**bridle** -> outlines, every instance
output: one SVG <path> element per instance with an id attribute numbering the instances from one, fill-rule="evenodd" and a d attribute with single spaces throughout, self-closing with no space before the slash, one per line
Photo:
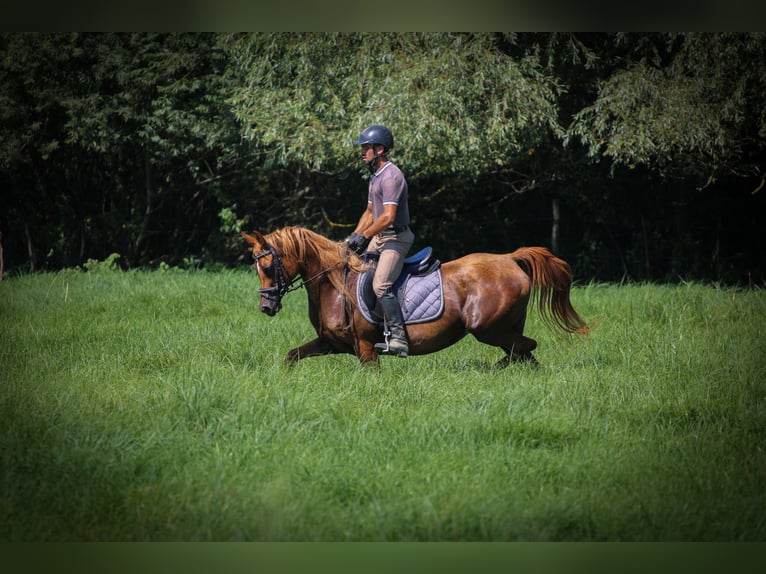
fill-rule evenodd
<path id="1" fill-rule="evenodd" d="M 259 289 L 260 295 L 267 300 L 275 302 L 277 305 L 281 305 L 281 299 L 288 293 L 299 289 L 321 276 L 333 270 L 344 262 L 339 263 L 321 271 L 313 276 L 305 280 L 298 285 L 294 285 L 300 278 L 299 274 L 288 282 L 285 277 L 284 267 L 280 257 L 274 248 L 270 246 L 266 250 L 253 255 L 253 259 L 257 262 L 262 258 L 268 255 L 272 255 L 273 261 L 271 265 L 262 268 L 263 271 L 267 273 L 274 269 L 274 277 L 275 285 L 271 287 Z"/>
<path id="2" fill-rule="evenodd" d="M 270 301 L 280 304 L 282 298 L 289 292 L 299 289 L 302 285 L 293 287 L 293 284 L 298 280 L 297 276 L 288 283 L 286 280 L 282 262 L 274 247 L 268 247 L 269 248 L 252 256 L 257 264 L 260 259 L 268 255 L 272 255 L 273 261 L 271 265 L 262 267 L 263 271 L 267 273 L 274 269 L 274 275 L 275 285 L 271 287 L 258 289 L 261 296 Z"/>

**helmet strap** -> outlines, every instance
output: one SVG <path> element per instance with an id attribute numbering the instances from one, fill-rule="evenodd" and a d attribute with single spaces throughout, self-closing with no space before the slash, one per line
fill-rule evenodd
<path id="1" fill-rule="evenodd" d="M 386 155 L 387 149 L 386 151 L 385 146 L 380 146 L 384 148 L 383 154 L 378 154 L 376 144 L 373 144 L 373 159 L 368 165 L 370 172 L 374 174 L 378 168 L 379 158 L 382 156 Z"/>

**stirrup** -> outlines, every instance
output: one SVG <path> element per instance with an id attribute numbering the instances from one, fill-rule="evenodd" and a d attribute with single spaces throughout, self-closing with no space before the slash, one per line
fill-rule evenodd
<path id="1" fill-rule="evenodd" d="M 377 343 L 373 346 L 378 352 L 380 354 L 398 356 L 402 358 L 407 358 L 409 348 L 396 350 L 391 348 L 390 344 L 392 332 L 387 327 L 387 323 L 384 319 L 384 343 Z"/>
<path id="2" fill-rule="evenodd" d="M 408 350 L 402 349 L 397 350 L 391 348 L 389 343 L 387 340 L 386 343 L 378 343 L 373 346 L 379 354 L 384 355 L 388 355 L 397 356 L 403 358 L 408 358 Z"/>

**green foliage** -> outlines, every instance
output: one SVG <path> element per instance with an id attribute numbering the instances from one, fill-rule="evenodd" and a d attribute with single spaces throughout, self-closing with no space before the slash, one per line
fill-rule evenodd
<path id="1" fill-rule="evenodd" d="M 121 258 L 121 255 L 116 253 L 112 253 L 105 260 L 101 261 L 93 259 L 88 259 L 83 266 L 84 269 L 91 272 L 95 272 L 114 271 L 118 269 L 118 265 L 117 260 Z"/>
<path id="2" fill-rule="evenodd" d="M 219 212 L 220 228 L 223 233 L 228 233 L 230 234 L 242 232 L 248 217 L 238 218 L 236 214 L 237 207 L 236 204 L 230 207 L 224 207 Z"/>
<path id="3" fill-rule="evenodd" d="M 0 398 L 0 538 L 6 541 L 297 540 L 352 541 L 388 540 L 763 541 L 766 417 L 764 406 L 766 368 L 760 336 L 766 303 L 765 291 L 713 288 L 694 283 L 674 286 L 590 284 L 573 290 L 574 305 L 595 327 L 589 338 L 563 339 L 543 326 L 536 312 L 530 312 L 526 333 L 538 340 L 539 370 L 516 365 L 497 372 L 490 367 L 503 354 L 470 338 L 434 355 L 382 362 L 380 371 L 369 372 L 349 356 L 315 357 L 286 370 L 280 363 L 287 350 L 312 336 L 303 294 L 290 295 L 277 318 L 257 313 L 257 280 L 252 273 L 190 273 L 177 270 L 172 273 L 123 272 L 34 274 L 0 282 L 0 330 L 6 334 L 0 353 L 3 375 Z"/>
<path id="4" fill-rule="evenodd" d="M 766 123 L 764 91 L 766 74 L 766 33 L 749 34 L 663 34 L 652 44 L 652 38 L 626 36 L 619 39 L 633 49 L 632 57 L 624 69 L 617 69 L 600 83 L 597 100 L 575 114 L 575 122 L 569 129 L 568 138 L 579 137 L 588 147 L 590 157 L 608 157 L 616 165 L 641 165 L 656 169 L 683 172 L 705 172 L 710 177 L 736 169 L 759 173 L 763 167 L 752 163 L 763 148 Z"/>
<path id="5" fill-rule="evenodd" d="M 687 78 L 668 79 L 662 71 L 647 67 L 637 66 L 627 71 L 616 73 L 601 88 L 599 98 L 594 105 L 583 110 L 576 117 L 578 122 L 572 130 L 573 134 L 585 136 L 588 128 L 589 152 L 591 156 L 605 155 L 616 163 L 624 163 L 631 167 L 638 165 L 656 165 L 663 167 L 678 161 L 680 157 L 696 155 L 701 159 L 719 156 L 724 150 L 724 138 L 722 121 L 717 103 L 700 99 L 697 83 Z"/>
<path id="6" fill-rule="evenodd" d="M 118 249 L 131 264 L 145 263 L 147 252 L 163 252 L 168 243 L 184 241 L 187 235 L 202 232 L 194 228 L 207 221 L 206 206 L 214 196 L 214 184 L 238 157 L 238 130 L 225 102 L 223 73 L 226 62 L 213 34 L 8 34 L 3 37 L 0 76 L 0 128 L 4 174 L 10 190 L 12 209 L 10 221 L 37 219 L 33 235 L 29 234 L 29 250 L 47 252 L 58 264 L 71 265 L 76 245 L 84 261 L 86 248 L 96 258 L 106 257 L 110 249 Z M 49 249 L 58 236 L 60 243 Z"/>
<path id="7" fill-rule="evenodd" d="M 335 237 L 350 231 L 365 203 L 367 173 L 351 143 L 365 125 L 382 121 L 394 130 L 396 144 L 392 157 L 407 174 L 416 240 L 433 245 L 445 260 L 473 251 L 505 251 L 522 244 L 548 244 L 596 278 L 674 279 L 678 276 L 759 283 L 764 277 L 762 214 L 766 129 L 764 33 L 611 34 L 539 33 L 296 34 L 4 33 L 0 35 L 0 223 L 7 271 L 70 268 L 121 253 L 121 267 L 205 267 L 240 264 L 243 251 L 239 230 L 301 224 Z M 561 219 L 553 222 L 553 205 Z"/>
<path id="8" fill-rule="evenodd" d="M 510 158 L 553 134 L 561 135 L 556 109 L 556 97 L 561 90 L 554 77 L 545 74 L 534 57 L 512 60 L 501 50 L 501 38 L 491 34 L 254 34 L 230 38 L 226 45 L 244 80 L 232 99 L 237 116 L 245 122 L 245 132 L 263 153 L 265 166 L 309 165 L 315 171 L 334 171 L 359 165 L 351 143 L 366 125 L 384 123 L 395 133 L 395 153 L 402 168 L 417 177 L 472 177 L 508 166 Z"/>

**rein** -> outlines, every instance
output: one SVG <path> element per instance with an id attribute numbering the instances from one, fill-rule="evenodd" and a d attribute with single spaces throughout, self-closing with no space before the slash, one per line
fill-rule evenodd
<path id="1" fill-rule="evenodd" d="M 301 278 L 297 274 L 289 283 L 285 282 L 283 265 L 279 256 L 273 246 L 269 248 L 253 256 L 256 262 L 260 259 L 268 255 L 272 255 L 274 263 L 262 269 L 268 271 L 275 267 L 275 279 L 276 285 L 272 287 L 259 289 L 259 293 L 267 299 L 274 300 L 278 302 L 288 293 L 300 289 L 316 279 L 330 272 L 342 264 L 341 262 L 338 263 L 317 273 L 311 277 L 302 281 L 299 285 L 293 285 Z"/>

